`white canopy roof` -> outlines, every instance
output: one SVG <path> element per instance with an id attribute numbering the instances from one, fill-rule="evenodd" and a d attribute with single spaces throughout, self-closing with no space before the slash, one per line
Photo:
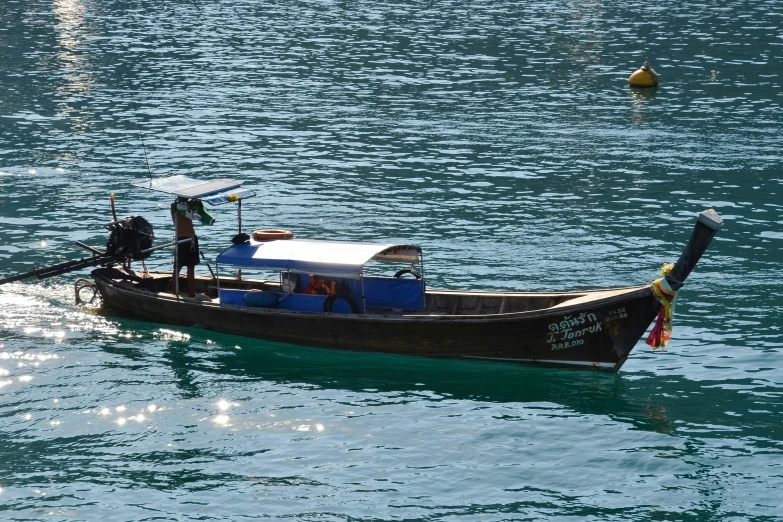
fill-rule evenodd
<path id="1" fill-rule="evenodd" d="M 232 246 L 217 257 L 218 263 L 227 264 L 240 267 L 249 267 L 328 275 L 337 275 L 345 277 L 359 277 L 365 264 L 373 258 L 409 262 L 416 262 L 421 251 L 420 247 L 412 245 L 383 244 L 350 242 L 301 240 L 294 239 L 257 242 L 252 241 Z"/>

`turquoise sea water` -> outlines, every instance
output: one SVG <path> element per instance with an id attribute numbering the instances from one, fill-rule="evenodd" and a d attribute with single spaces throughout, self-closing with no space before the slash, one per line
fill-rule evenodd
<path id="1" fill-rule="evenodd" d="M 676 260 L 699 210 L 714 207 L 726 222 L 680 296 L 671 346 L 660 354 L 640 342 L 619 375 L 337 352 L 286 346 L 189 329 L 110 318 L 74 306 L 72 281 L 88 272 L 0 287 L 0 519 L 5 520 L 608 520 L 779 521 L 783 480 L 783 332 L 783 174 L 781 167 L 783 8 L 779 2 L 392 2 L 303 2 L 115 0 L 3 0 L 0 4 L 0 277 L 82 255 L 74 240 L 101 246 L 113 192 L 121 214 L 145 215 L 162 234 L 169 225 L 167 198 L 130 188 L 131 181 L 147 176 L 137 118 L 154 176 L 240 177 L 260 194 L 243 207 L 246 228 L 292 228 L 299 237 L 412 241 L 424 246 L 430 287 L 517 290 L 564 290 L 648 283 L 663 263 Z M 213 259 L 237 227 L 232 209 L 220 208 L 215 227 L 199 229 L 203 250 Z M 625 80 L 646 59 L 661 75 L 662 87 L 652 92 L 630 90 Z M 149 264 L 165 270 L 171 261 L 161 254 Z"/>

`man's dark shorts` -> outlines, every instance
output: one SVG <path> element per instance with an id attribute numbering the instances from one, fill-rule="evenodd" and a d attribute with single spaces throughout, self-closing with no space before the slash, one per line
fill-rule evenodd
<path id="1" fill-rule="evenodd" d="M 178 245 L 177 257 L 177 270 L 184 266 L 194 266 L 199 264 L 199 257 L 198 238 L 194 236 L 192 242 L 186 242 Z M 191 239 L 186 237 L 179 237 L 178 240 L 187 239 Z"/>

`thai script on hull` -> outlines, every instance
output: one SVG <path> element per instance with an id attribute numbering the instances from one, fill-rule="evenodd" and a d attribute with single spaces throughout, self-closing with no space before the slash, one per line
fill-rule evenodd
<path id="1" fill-rule="evenodd" d="M 580 338 L 586 335 L 602 331 L 602 324 L 593 313 L 582 312 L 577 317 L 572 314 L 564 316 L 560 322 L 554 322 L 549 324 L 549 332 L 547 336 L 547 343 L 553 343 L 553 350 L 561 349 L 574 346 L 574 343 L 567 343 L 563 344 L 562 342 Z"/>

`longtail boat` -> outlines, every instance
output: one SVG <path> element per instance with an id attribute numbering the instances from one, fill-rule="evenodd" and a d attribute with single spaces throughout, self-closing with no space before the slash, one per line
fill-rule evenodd
<path id="1" fill-rule="evenodd" d="M 229 179 L 206 183 L 180 176 L 159 180 L 139 182 L 136 186 L 219 204 L 234 201 L 240 213 L 240 232 L 230 247 L 217 256 L 214 274 L 196 276 L 195 285 L 201 299 L 190 299 L 170 290 L 185 284 L 168 272 L 142 272 L 119 266 L 118 256 L 105 258 L 91 274 L 105 314 L 158 323 L 208 329 L 224 333 L 312 347 L 426 357 L 508 362 L 614 371 L 618 371 L 652 323 L 656 322 L 647 341 L 655 348 L 665 345 L 671 332 L 671 316 L 674 299 L 723 222 L 713 209 L 700 212 L 689 240 L 680 257 L 662 278 L 646 285 L 567 292 L 510 292 L 427 289 L 422 250 L 419 245 L 290 239 L 268 239 L 269 235 L 257 234 L 255 239 L 241 234 L 241 201 L 256 194 Z M 269 277 L 247 277 L 252 271 L 273 274 Z M 127 255 L 138 254 L 139 249 L 128 248 Z"/>

